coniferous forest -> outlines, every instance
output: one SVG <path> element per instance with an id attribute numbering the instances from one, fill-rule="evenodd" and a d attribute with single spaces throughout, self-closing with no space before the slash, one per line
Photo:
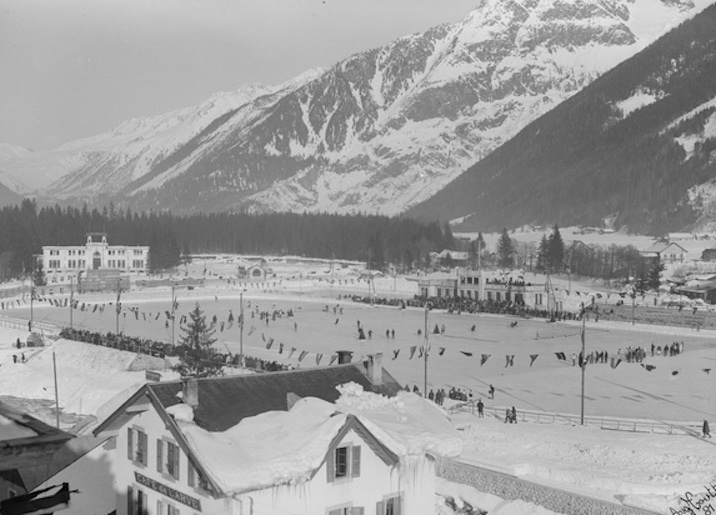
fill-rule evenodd
<path id="1" fill-rule="evenodd" d="M 414 262 L 424 262 L 426 253 L 453 247 L 453 238 L 448 225 L 418 222 L 408 218 L 391 218 L 383 216 L 278 213 L 266 214 L 227 213 L 174 216 L 169 213 L 137 213 L 109 206 L 102 210 L 59 206 L 38 208 L 34 201 L 24 200 L 21 204 L 0 209 L 0 281 L 32 272 L 34 254 L 42 254 L 42 245 L 83 245 L 88 232 L 107 232 L 110 245 L 149 245 L 150 261 L 153 271 L 177 266 L 183 254 L 206 253 L 226 253 L 272 255 L 285 255 L 371 261 L 372 269 L 381 269 L 391 262 L 402 269 L 410 268 Z"/>

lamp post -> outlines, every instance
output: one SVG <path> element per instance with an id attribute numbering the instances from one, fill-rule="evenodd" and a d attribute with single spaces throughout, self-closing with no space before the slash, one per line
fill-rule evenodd
<path id="1" fill-rule="evenodd" d="M 239 364 L 242 368 L 244 365 L 243 336 L 244 322 L 244 308 L 243 295 L 245 290 L 241 288 L 240 293 L 240 300 L 239 323 L 239 343 L 240 347 L 239 352 Z"/>

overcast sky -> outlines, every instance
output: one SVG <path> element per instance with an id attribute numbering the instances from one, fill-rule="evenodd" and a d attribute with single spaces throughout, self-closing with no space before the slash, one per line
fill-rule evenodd
<path id="1" fill-rule="evenodd" d="M 68 141 L 106 131 L 126 119 L 153 115 L 196 104 L 217 91 L 230 91 L 250 82 L 278 84 L 312 68 L 329 66 L 354 53 L 384 44 L 400 36 L 421 31 L 441 23 L 461 20 L 479 0 L 0 0 L 0 141 L 38 150 L 52 148 Z"/>

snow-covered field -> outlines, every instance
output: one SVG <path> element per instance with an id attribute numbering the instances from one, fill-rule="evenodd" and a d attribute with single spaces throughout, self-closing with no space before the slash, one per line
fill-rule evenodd
<path id="1" fill-rule="evenodd" d="M 685 353 L 674 357 L 648 356 L 644 364 L 654 368 L 650 371 L 636 363 L 596 364 L 587 367 L 585 409 L 589 424 L 583 427 L 575 423 L 580 409 L 580 369 L 572 366 L 569 356 L 581 348 L 579 324 L 520 319 L 514 328 L 511 319 L 487 315 L 451 315 L 435 310 L 428 314 L 428 390 L 457 388 L 485 402 L 488 414 L 484 419 L 463 411 L 452 416 L 466 442 L 461 459 L 541 483 L 603 499 L 645 507 L 664 514 L 677 507 L 679 495 L 701 492 L 716 479 L 716 448 L 711 441 L 680 431 L 673 435 L 600 429 L 598 418 L 645 419 L 674 422 L 675 427 L 694 427 L 705 419 L 716 420 L 712 366 L 716 360 L 715 335 L 681 329 L 675 331 L 589 322 L 586 334 L 587 350 L 608 350 L 611 355 L 629 346 L 685 342 Z M 420 348 L 425 342 L 423 309 L 362 305 L 342 297 L 350 292 L 367 293 L 367 284 L 357 280 L 358 265 L 316 261 L 312 264 L 271 263 L 278 276 L 261 285 L 241 285 L 228 278 L 235 274 L 236 262 L 224 257 L 190 265 L 189 276 L 206 267 L 210 279 L 204 289 L 177 289 L 178 315 L 186 314 L 198 302 L 207 315 L 227 324 L 222 332 L 217 324 L 217 347 L 222 351 L 239 352 L 239 330 L 235 324 L 229 329 L 228 315 L 240 313 L 239 293 L 242 289 L 246 319 L 243 341 L 245 354 L 302 367 L 325 365 L 336 350 L 352 350 L 355 359 L 382 351 L 385 369 L 401 383 L 425 388 L 425 364 Z M 27 363 L 12 364 L 13 341 L 27 338 L 27 331 L 0 326 L 0 396 L 53 400 L 52 351 L 56 354 L 61 408 L 77 413 L 105 415 L 143 380 L 145 373 L 128 371 L 133 354 L 60 340 L 43 349 L 24 349 Z M 172 327 L 166 328 L 164 311 L 171 309 L 171 290 L 146 288 L 123 294 L 119 328 L 127 334 L 169 341 Z M 115 294 L 76 296 L 88 309 L 74 312 L 74 326 L 113 332 L 117 320 L 111 307 Z M 450 483 L 441 485 L 441 493 L 456 494 L 491 513 L 549 514 L 545 509 L 519 501 L 505 501 Z M 62 325 L 69 323 L 69 310 L 35 302 L 33 320 Z M 377 282 L 378 295 L 411 296 L 415 282 L 387 277 Z M 520 415 L 532 414 L 516 425 L 506 425 L 492 414 L 514 405 Z M 294 316 L 261 321 L 256 312 L 293 309 Z M 24 305 L 0 313 L 18 319 L 29 318 L 29 308 Z M 373 336 L 365 341 L 357 340 L 357 321 Z M 571 414 L 545 422 L 550 417 L 535 418 L 537 413 Z M 486 398 L 489 383 L 498 389 L 494 401 Z M 435 326 L 445 325 L 445 334 L 432 334 Z M 93 303 L 110 308 L 92 312 Z M 507 366 L 506 357 L 514 355 L 514 366 Z M 567 361 L 557 359 L 556 352 L 565 352 Z M 386 338 L 386 330 L 395 330 L 395 338 Z M 176 339 L 182 334 L 177 323 Z"/>

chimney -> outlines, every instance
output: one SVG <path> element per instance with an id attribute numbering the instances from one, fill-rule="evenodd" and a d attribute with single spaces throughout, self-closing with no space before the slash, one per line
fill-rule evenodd
<path id="1" fill-rule="evenodd" d="M 337 351 L 338 357 L 338 364 L 346 364 L 351 362 L 353 352 L 344 350 L 342 351 Z"/>
<path id="2" fill-rule="evenodd" d="M 382 385 L 382 353 L 376 353 L 376 354 L 368 356 L 367 369 L 367 375 L 370 381 L 375 385 Z"/>
<path id="3" fill-rule="evenodd" d="M 182 381 L 182 396 L 183 402 L 193 408 L 196 408 L 199 404 L 198 380 L 195 378 L 187 378 Z"/>

